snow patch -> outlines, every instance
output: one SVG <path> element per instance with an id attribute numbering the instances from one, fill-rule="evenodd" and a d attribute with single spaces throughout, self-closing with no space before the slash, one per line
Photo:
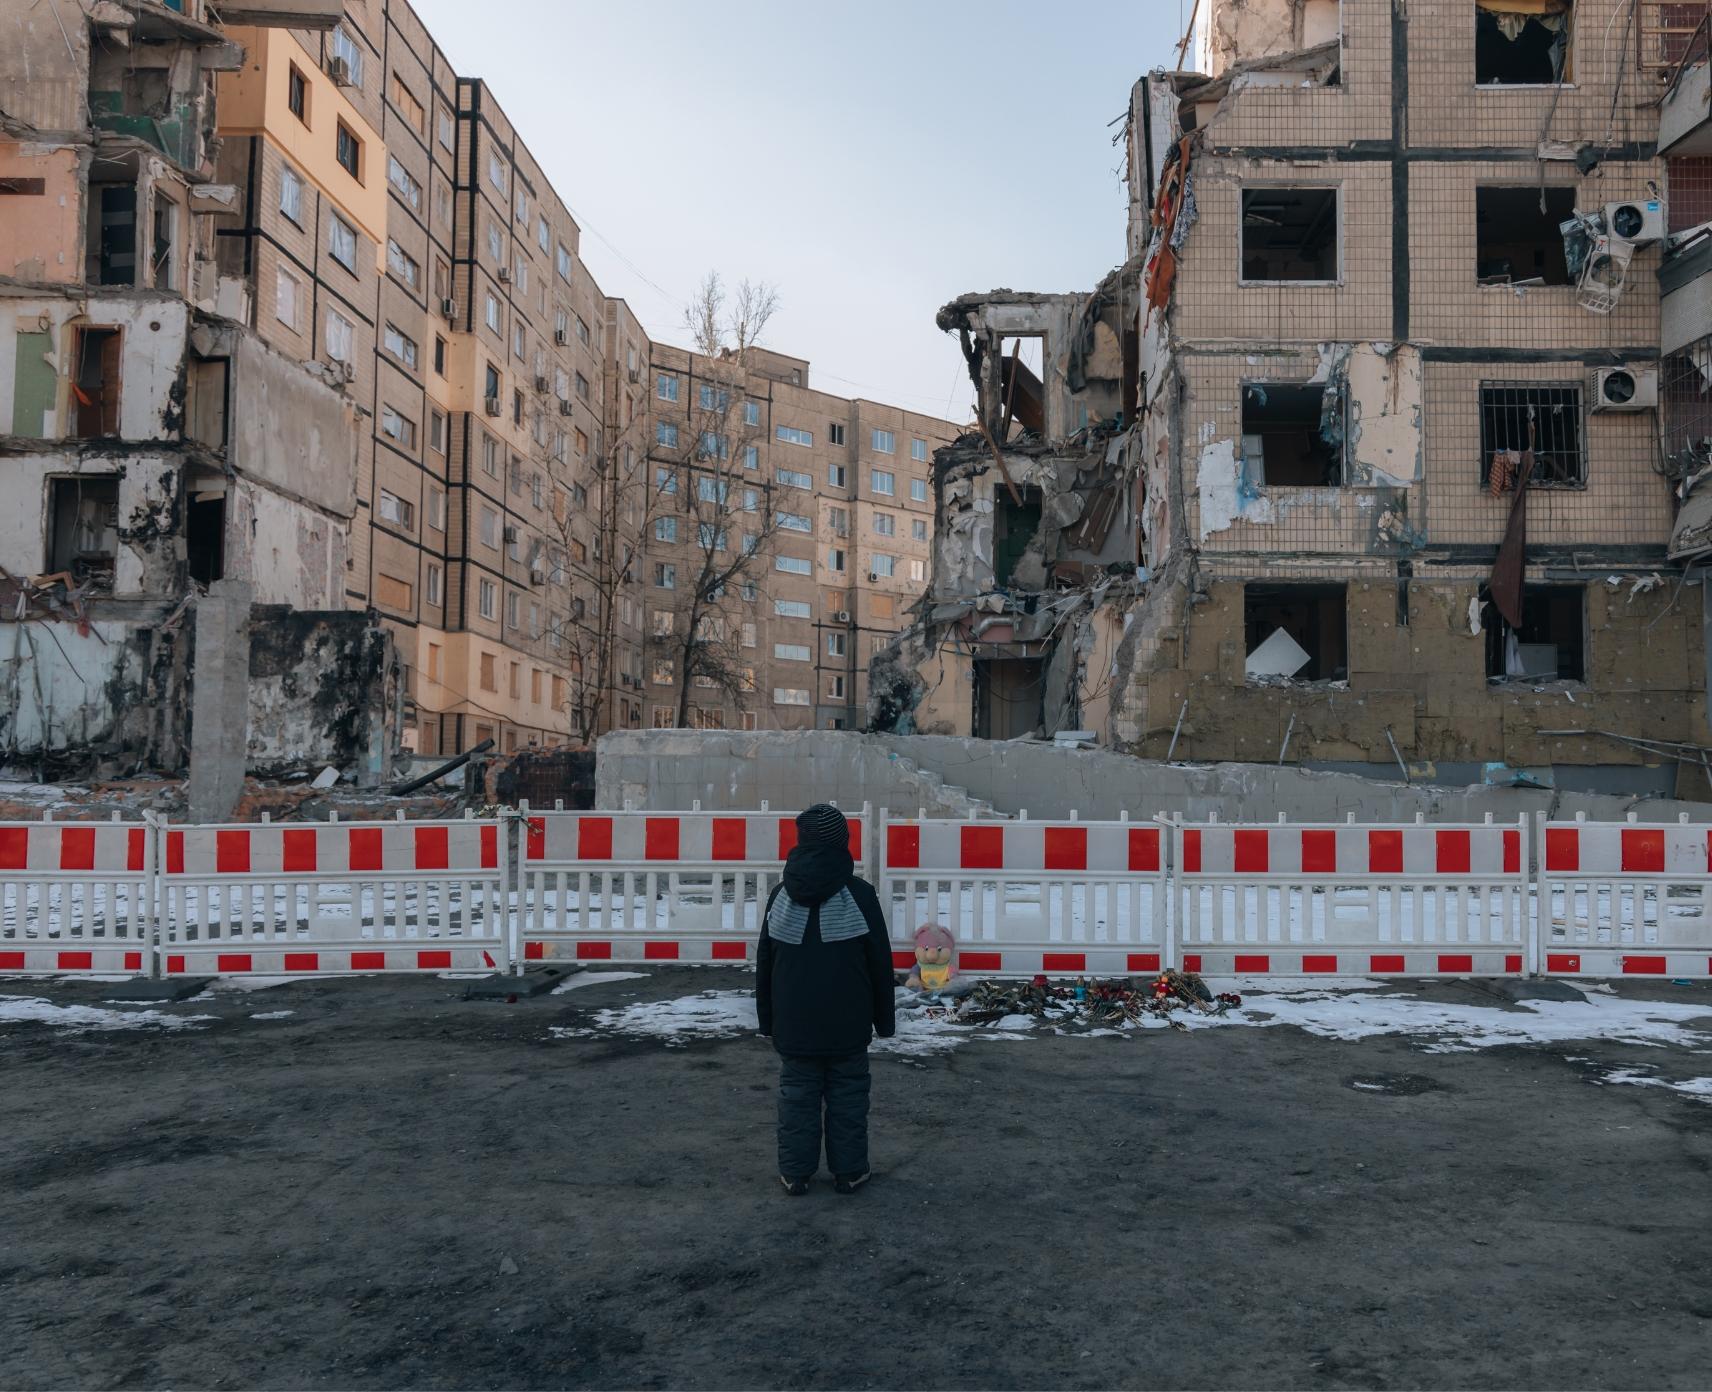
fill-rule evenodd
<path id="1" fill-rule="evenodd" d="M 21 997 L 0 998 L 0 1025 L 31 1023 L 41 1023 L 73 1033 L 131 1030 L 153 1028 L 175 1030 L 194 1026 L 217 1017 L 200 1015 L 170 1015 L 154 1010 L 124 1010 L 72 1005 L 62 1006 L 41 998 Z"/>
<path id="2" fill-rule="evenodd" d="M 252 1014 L 249 1018 L 253 1020 L 273 1020 L 286 1018 L 297 1014 L 292 1010 L 279 1010 L 281 1011 L 260 1012 Z"/>
<path id="3" fill-rule="evenodd" d="M 1611 1084 L 1662 1087 L 1699 1101 L 1712 1103 L 1712 1077 L 1702 1077 L 1678 1081 L 1674 1081 L 1657 1077 L 1637 1069 L 1618 1069 L 1607 1073 L 1596 1081 L 1602 1085 Z"/>
<path id="4" fill-rule="evenodd" d="M 575 974 L 554 988 L 549 994 L 554 995 L 562 994 L 582 987 L 626 980 L 645 979 L 649 974 L 645 973 L 619 971 L 615 972 L 587 972 Z"/>

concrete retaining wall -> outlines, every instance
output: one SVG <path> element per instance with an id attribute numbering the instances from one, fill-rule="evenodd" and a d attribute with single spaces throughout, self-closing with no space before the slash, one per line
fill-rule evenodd
<path id="1" fill-rule="evenodd" d="M 1066 750 L 1039 743 L 998 743 L 951 737 L 870 735 L 830 731 L 787 733 L 617 731 L 601 738 L 597 748 L 597 807 L 618 809 L 627 799 L 640 809 L 682 810 L 698 799 L 706 810 L 753 808 L 764 798 L 781 810 L 827 799 L 850 809 L 866 801 L 905 815 L 926 804 L 930 815 L 966 815 L 968 802 L 937 787 L 939 779 L 1009 815 L 1025 809 L 1036 818 L 1064 817 L 1073 811 L 1088 819 L 1180 813 L 1186 820 L 1274 820 L 1282 813 L 1297 821 L 1411 821 L 1417 813 L 1443 820 L 1511 819 L 1535 811 L 1610 820 L 1637 809 L 1644 818 L 1712 821 L 1712 804 L 1481 786 L 1457 788 L 1386 783 L 1355 775 L 1238 763 L 1193 767 L 1173 766 L 1097 750 Z"/>

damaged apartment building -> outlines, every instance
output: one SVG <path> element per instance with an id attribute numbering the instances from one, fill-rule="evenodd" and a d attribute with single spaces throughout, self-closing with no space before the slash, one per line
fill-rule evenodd
<path id="1" fill-rule="evenodd" d="M 0 761 L 50 774 L 182 769 L 202 743 L 259 770 L 329 763 L 379 776 L 390 747 L 398 675 L 383 630 L 343 603 L 354 500 L 355 410 L 336 382 L 268 346 L 245 326 L 249 286 L 216 273 L 212 218 L 231 212 L 237 191 L 216 181 L 215 80 L 245 57 L 221 23 L 327 25 L 340 13 L 336 0 L 221 5 L 219 17 L 195 0 L 169 6 L 145 0 L 98 0 L 84 5 L 9 5 L 0 74 L 0 452 L 6 476 L 0 527 Z M 230 673 L 236 663 L 239 686 L 222 683 L 223 701 L 197 700 L 196 671 Z"/>
<path id="2" fill-rule="evenodd" d="M 1712 127 L 1708 127 L 1705 6 L 1603 0 L 1203 0 L 1189 70 L 1151 72 L 1132 89 L 1127 124 L 1130 219 L 1125 262 L 1090 294 L 966 294 L 940 311 L 939 326 L 957 335 L 977 390 L 978 428 L 937 453 L 933 579 L 910 632 L 875 662 L 869 715 L 877 728 L 1002 738 L 1073 731 L 1150 758 L 1284 762 L 1438 781 L 1510 781 L 1699 797 L 1711 792 L 1700 556 L 1712 552 L 1712 409 L 1712 237 Z"/>

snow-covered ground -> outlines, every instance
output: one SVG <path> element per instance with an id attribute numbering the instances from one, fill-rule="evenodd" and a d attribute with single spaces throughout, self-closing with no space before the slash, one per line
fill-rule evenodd
<path id="1" fill-rule="evenodd" d="M 1712 1005 L 1638 1000 L 1596 991 L 1579 1002 L 1525 1001 L 1515 1010 L 1424 1001 L 1371 980 L 1351 980 L 1332 990 L 1320 983 L 1257 991 L 1255 981 L 1246 978 L 1208 979 L 1213 990 L 1243 992 L 1244 1006 L 1214 1017 L 1181 1010 L 1171 1017 L 1193 1031 L 1294 1025 L 1315 1036 L 1348 1042 L 1384 1035 L 1416 1038 L 1426 1053 L 1468 1052 L 1505 1045 L 1556 1045 L 1595 1040 L 1708 1054 L 1712 1070 Z M 695 995 L 597 1010 L 587 1025 L 552 1028 L 558 1039 L 613 1035 L 657 1039 L 670 1048 L 696 1041 L 742 1037 L 757 1029 L 753 998 L 746 991 L 707 991 Z M 1082 1029 L 1013 1014 L 987 1026 L 967 1026 L 917 1010 L 899 1010 L 897 1036 L 874 1044 L 875 1053 L 907 1056 L 947 1051 L 968 1044 L 1025 1040 L 1060 1033 L 1118 1036 L 1132 1031 L 1170 1028 L 1166 1021 L 1150 1016 L 1120 1028 Z M 1607 1074 L 1604 1082 L 1669 1086 L 1683 1094 L 1712 1102 L 1712 1077 L 1669 1084 L 1634 1069 Z"/>

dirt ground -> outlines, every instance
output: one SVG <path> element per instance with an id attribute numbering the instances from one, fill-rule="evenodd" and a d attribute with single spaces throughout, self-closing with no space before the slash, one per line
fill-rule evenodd
<path id="1" fill-rule="evenodd" d="M 1659 1087 L 1602 1085 L 1600 1077 L 1629 1066 L 1712 1072 L 1690 1053 L 1607 1041 L 1438 1053 L 1399 1036 L 1340 1042 L 1284 1027 L 977 1043 L 920 1058 L 875 1057 L 874 1183 L 858 1196 L 785 1197 L 771 1168 L 774 1061 L 766 1042 L 740 1036 L 669 1046 L 657 1038 L 551 1035 L 616 1005 L 747 986 L 743 972 L 675 969 L 511 1004 L 460 1000 L 461 983 L 433 978 L 307 982 L 167 1007 L 162 1015 L 213 1017 L 177 1030 L 86 1031 L 30 1021 L 0 1025 L 0 1384 L 29 1388 L 1074 1387 L 1705 1387 L 1712 1376 L 1712 1105 Z M 9 981 L 0 994 L 97 1005 L 102 985 Z M 1712 991 L 1659 987 L 1668 999 L 1705 1002 L 1712 1031 Z M 1506 1009 L 1460 986 L 1420 994 Z"/>

